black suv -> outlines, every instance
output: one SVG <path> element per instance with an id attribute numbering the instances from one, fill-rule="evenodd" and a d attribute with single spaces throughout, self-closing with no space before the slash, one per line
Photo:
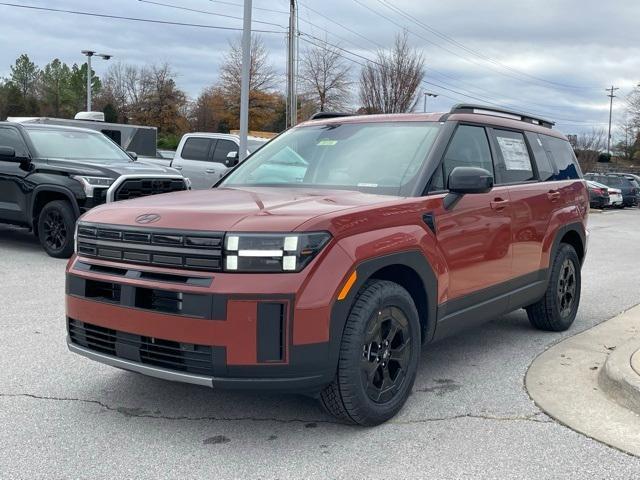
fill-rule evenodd
<path id="1" fill-rule="evenodd" d="M 640 186 L 633 176 L 621 173 L 586 173 L 585 179 L 598 182 L 610 187 L 620 189 L 623 197 L 623 206 L 628 207 L 635 207 L 639 204 L 640 190 Z"/>
<path id="2" fill-rule="evenodd" d="M 136 161 L 135 154 L 129 154 L 101 133 L 86 129 L 48 125 L 25 125 L 8 122 L 0 122 L 0 222 L 31 228 L 39 239 L 46 252 L 52 257 L 67 258 L 73 253 L 73 234 L 76 219 L 88 209 L 103 203 L 174 191 L 188 189 L 188 183 L 177 170 Z"/>

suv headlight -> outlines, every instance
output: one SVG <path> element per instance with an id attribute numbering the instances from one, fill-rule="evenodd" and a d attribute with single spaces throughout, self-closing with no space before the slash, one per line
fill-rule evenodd
<path id="1" fill-rule="evenodd" d="M 93 193 L 95 188 L 107 188 L 112 185 L 115 180 L 112 178 L 104 177 L 82 176 L 73 176 L 74 179 L 82 184 L 84 190 L 87 197 L 93 197 Z"/>
<path id="2" fill-rule="evenodd" d="M 330 234 L 326 232 L 314 232 L 310 233 L 251 234 L 239 233 L 230 233 L 226 235 L 224 247 L 224 271 L 241 272 L 299 272 L 318 254 L 331 238 Z"/>

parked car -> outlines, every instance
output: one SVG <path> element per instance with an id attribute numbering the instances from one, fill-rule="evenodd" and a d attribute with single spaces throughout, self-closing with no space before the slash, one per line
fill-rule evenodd
<path id="1" fill-rule="evenodd" d="M 0 122 L 0 222 L 32 228 L 49 256 L 67 258 L 73 253 L 73 235 L 76 219 L 83 213 L 99 204 L 154 194 L 187 189 L 188 184 L 179 172 L 171 168 L 134 161 L 135 154 L 130 155 L 101 133 L 92 130 L 44 124 Z"/>
<path id="2" fill-rule="evenodd" d="M 183 136 L 172 159 L 169 163 L 164 159 L 144 159 L 156 163 L 163 163 L 181 171 L 183 175 L 191 180 L 193 189 L 210 189 L 225 174 L 227 170 L 238 163 L 239 136 L 232 134 L 204 133 L 188 133 Z M 268 139 L 249 136 L 248 141 L 248 155 L 266 143 Z"/>
<path id="3" fill-rule="evenodd" d="M 609 188 L 608 186 L 597 183 L 598 182 L 586 181 L 589 193 L 590 203 L 590 207 L 597 209 L 602 209 L 610 205 L 610 197 Z"/>
<path id="4" fill-rule="evenodd" d="M 302 123 L 273 140 L 236 167 L 212 190 L 170 194 L 128 202 L 126 210 L 107 204 L 86 213 L 78 225 L 77 255 L 68 263 L 66 302 L 68 345 L 73 352 L 110 365 L 156 377 L 219 388 L 244 388 L 294 391 L 317 397 L 326 410 L 345 422 L 374 426 L 395 416 L 410 395 L 424 344 L 524 307 L 533 326 L 542 330 L 563 331 L 573 324 L 580 300 L 582 264 L 587 250 L 588 192 L 571 146 L 549 121 L 483 106 L 458 105 L 446 114 L 401 114 L 323 118 Z M 282 168 L 283 158 L 298 158 L 289 170 Z"/>
<path id="5" fill-rule="evenodd" d="M 584 179 L 595 181 L 611 187 L 620 189 L 622 191 L 623 201 L 623 206 L 628 207 L 635 207 L 638 205 L 640 194 L 640 187 L 634 179 L 628 178 L 624 175 L 607 173 L 587 173 Z"/>
<path id="6" fill-rule="evenodd" d="M 624 177 L 631 181 L 632 184 L 635 189 L 636 187 L 638 205 L 640 205 L 640 176 L 634 174 L 628 173 L 616 173 L 616 174 Z"/>
<path id="7" fill-rule="evenodd" d="M 623 208 L 623 201 L 622 190 L 617 188 L 609 187 L 608 186 L 597 182 L 591 181 L 587 181 L 588 185 L 590 183 L 600 188 L 607 190 L 609 197 L 609 202 L 607 205 L 608 207 Z"/>

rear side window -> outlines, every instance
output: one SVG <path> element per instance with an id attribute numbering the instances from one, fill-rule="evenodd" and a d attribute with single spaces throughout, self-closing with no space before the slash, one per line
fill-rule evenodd
<path id="1" fill-rule="evenodd" d="M 568 141 L 546 135 L 540 135 L 543 145 L 547 154 L 552 160 L 556 167 L 558 173 L 554 176 L 554 180 L 565 180 L 581 178 L 581 173 L 575 155 L 571 146 Z"/>
<path id="2" fill-rule="evenodd" d="M 214 162 L 223 163 L 227 162 L 227 155 L 231 152 L 238 152 L 239 150 L 238 146 L 234 142 L 227 140 L 218 140 L 216 145 L 214 154 L 213 159 Z"/>
<path id="3" fill-rule="evenodd" d="M 523 133 L 496 129 L 494 132 L 498 151 L 497 174 L 497 181 L 504 184 L 530 181 L 535 179 L 531 160 L 525 139 Z"/>
<path id="4" fill-rule="evenodd" d="M 477 167 L 482 168 L 492 173 L 494 172 L 491 154 L 487 136 L 484 128 L 475 126 L 461 125 L 457 129 L 445 155 L 443 163 L 444 184 L 446 184 L 449 175 L 454 168 L 459 167 Z"/>
<path id="5" fill-rule="evenodd" d="M 542 181 L 549 181 L 553 179 L 556 174 L 555 168 L 554 167 L 546 153 L 541 140 L 538 134 L 531 132 L 524 132 L 534 157 L 534 161 L 538 171 L 539 179 Z"/>
<path id="6" fill-rule="evenodd" d="M 191 137 L 186 140 L 182 151 L 181 158 L 189 160 L 207 161 L 210 149 L 212 145 L 213 141 L 212 139 L 195 137 Z"/>

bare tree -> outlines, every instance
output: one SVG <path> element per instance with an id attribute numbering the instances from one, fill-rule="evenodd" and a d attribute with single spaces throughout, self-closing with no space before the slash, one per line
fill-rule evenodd
<path id="1" fill-rule="evenodd" d="M 368 113 L 401 113 L 414 110 L 419 98 L 419 89 L 424 77 L 424 58 L 422 54 L 408 45 L 408 35 L 405 31 L 396 36 L 394 45 L 391 51 L 378 50 L 375 61 L 370 61 L 362 68 L 360 78 L 360 100 L 364 109 Z"/>
<path id="2" fill-rule="evenodd" d="M 575 147 L 575 152 L 581 166 L 585 171 L 592 170 L 594 165 L 598 160 L 601 152 L 606 148 L 607 131 L 603 128 L 593 128 L 589 131 L 585 131 L 578 135 Z"/>
<path id="3" fill-rule="evenodd" d="M 249 87 L 250 91 L 268 91 L 273 89 L 276 85 L 276 74 L 274 70 L 268 62 L 268 53 L 261 38 L 256 35 L 252 35 L 251 42 L 251 57 Z M 220 69 L 220 87 L 228 94 L 240 97 L 241 72 L 242 68 L 242 51 L 240 39 L 230 42 L 230 48 L 224 58 L 223 63 Z"/>
<path id="4" fill-rule="evenodd" d="M 342 58 L 338 49 L 328 45 L 323 47 L 317 46 L 307 49 L 301 57 L 300 82 L 303 89 L 303 94 L 307 100 L 313 103 L 317 111 L 334 110 L 342 110 L 347 107 L 351 94 L 350 68 Z"/>
<path id="5" fill-rule="evenodd" d="M 627 113 L 631 121 L 636 128 L 640 128 L 640 85 L 633 89 L 627 98 Z"/>
<path id="6" fill-rule="evenodd" d="M 128 108 L 130 103 L 129 94 L 127 86 L 127 77 L 126 72 L 129 67 L 121 62 L 118 62 L 111 65 L 106 74 L 103 81 L 103 87 L 99 101 L 105 105 L 109 103 L 114 107 L 118 115 L 118 120 L 122 122 L 127 121 L 129 113 Z"/>

